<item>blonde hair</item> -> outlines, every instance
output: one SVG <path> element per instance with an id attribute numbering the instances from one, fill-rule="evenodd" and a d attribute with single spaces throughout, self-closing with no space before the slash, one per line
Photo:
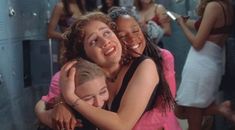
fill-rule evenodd
<path id="1" fill-rule="evenodd" d="M 105 77 L 105 74 L 103 70 L 97 65 L 93 63 L 88 61 L 81 58 L 79 58 L 77 64 L 75 66 L 76 70 L 75 77 L 75 85 L 78 86 L 86 82 L 94 79 L 98 77 Z"/>

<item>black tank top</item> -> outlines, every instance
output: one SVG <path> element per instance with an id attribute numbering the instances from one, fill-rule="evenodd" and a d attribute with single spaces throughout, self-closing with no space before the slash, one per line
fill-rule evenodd
<path id="1" fill-rule="evenodd" d="M 125 75 L 120 89 L 118 93 L 115 97 L 112 103 L 111 107 L 111 111 L 116 112 L 117 112 L 120 105 L 121 100 L 124 93 L 128 85 L 128 84 L 132 77 L 135 71 L 141 62 L 144 61 L 144 60 L 150 58 L 146 56 L 144 56 L 143 55 L 135 59 L 134 60 Z M 156 94 L 157 90 L 157 87 L 158 89 L 157 84 L 153 92 L 147 105 L 145 109 L 145 111 L 151 110 L 155 105 L 157 98 L 156 100 L 157 92 Z"/>

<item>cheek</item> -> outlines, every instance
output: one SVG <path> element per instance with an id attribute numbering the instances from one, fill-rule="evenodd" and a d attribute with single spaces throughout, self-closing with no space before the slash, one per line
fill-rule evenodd
<path id="1" fill-rule="evenodd" d="M 93 106 L 94 104 L 94 100 L 89 100 L 85 102 L 88 103 L 88 104 Z"/>
<path id="2" fill-rule="evenodd" d="M 107 92 L 106 94 L 102 95 L 102 98 L 104 102 L 108 100 L 109 98 L 109 93 Z"/>
<path id="3" fill-rule="evenodd" d="M 99 48 L 93 47 L 85 47 L 85 51 L 88 57 L 89 58 L 93 61 L 96 61 L 97 58 L 96 57 L 102 54 L 98 54 L 100 53 L 98 49 Z"/>

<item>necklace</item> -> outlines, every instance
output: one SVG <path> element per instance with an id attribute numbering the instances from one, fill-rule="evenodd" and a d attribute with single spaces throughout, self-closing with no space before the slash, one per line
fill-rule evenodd
<path id="1" fill-rule="evenodd" d="M 114 82 L 115 82 L 118 77 L 119 74 L 121 70 L 121 65 L 120 67 L 114 76 L 113 76 L 108 77 L 107 75 L 106 80 L 113 83 Z"/>

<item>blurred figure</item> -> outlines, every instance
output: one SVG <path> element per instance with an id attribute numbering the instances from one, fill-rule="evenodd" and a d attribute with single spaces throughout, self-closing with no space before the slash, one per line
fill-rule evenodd
<path id="1" fill-rule="evenodd" d="M 197 21 L 188 19 L 187 17 L 177 16 L 177 21 L 189 41 L 192 45 L 189 52 L 182 72 L 182 78 L 181 83 L 177 92 L 176 100 L 178 105 L 175 110 L 176 114 L 179 118 L 188 118 L 189 130 L 201 130 L 202 119 L 204 115 L 218 114 L 227 118 L 234 122 L 235 122 L 235 116 L 233 111 L 231 108 L 231 101 L 226 101 L 221 104 L 215 105 L 214 103 L 221 81 L 222 75 L 224 74 L 223 57 L 223 50 L 225 43 L 232 28 L 233 20 L 233 11 L 230 0 L 201 0 L 198 7 L 198 14 L 201 18 Z M 197 30 L 196 35 L 189 29 L 193 29 Z"/>
<path id="2" fill-rule="evenodd" d="M 134 3 L 138 12 L 140 16 L 140 21 L 142 24 L 146 24 L 147 22 L 151 20 L 155 22 L 157 24 L 161 26 L 164 31 L 164 35 L 166 36 L 170 36 L 171 34 L 171 30 L 170 21 L 167 15 L 166 14 L 166 10 L 163 5 L 154 3 L 154 0 L 135 0 Z"/>
<path id="3" fill-rule="evenodd" d="M 119 6 L 119 0 L 102 0 L 101 3 L 102 4 L 100 8 L 99 6 L 99 10 L 104 13 L 107 14 L 109 9 L 112 7 L 117 6 Z"/>
<path id="4" fill-rule="evenodd" d="M 60 60 L 63 58 L 61 56 L 63 52 L 63 41 L 67 39 L 65 36 L 66 36 L 64 33 L 71 24 L 75 22 L 76 19 L 80 17 L 84 12 L 85 14 L 84 1 L 82 0 L 62 0 L 56 4 L 53 10 L 52 14 L 48 27 L 48 33 L 47 31 L 48 38 L 51 38 L 60 41 L 59 50 L 59 63 L 61 64 L 64 62 Z M 58 31 L 56 30 L 57 26 L 59 27 L 60 31 Z"/>
<path id="5" fill-rule="evenodd" d="M 170 36 L 171 34 L 171 29 L 170 20 L 168 16 L 166 14 L 166 10 L 163 5 L 154 3 L 154 0 L 135 0 L 134 3 L 134 4 L 139 15 L 139 21 L 144 28 L 146 29 L 143 29 L 147 31 L 151 30 L 148 28 L 151 27 L 153 28 L 152 24 L 156 23 L 155 31 L 154 32 L 158 32 L 158 34 L 161 34 L 162 31 L 162 35 L 166 36 Z M 161 47 L 163 47 L 163 43 L 161 41 L 157 44 Z M 150 35 L 153 33 L 153 32 L 151 32 L 147 34 Z M 157 42 L 162 38 L 160 37 L 159 37 Z M 159 25 L 160 27 L 160 28 L 158 27 Z"/>
<path id="6" fill-rule="evenodd" d="M 97 2 L 97 0 L 81 0 L 85 2 L 83 2 L 84 4 L 84 6 L 87 12 L 89 12 L 94 11 L 98 9 Z"/>

